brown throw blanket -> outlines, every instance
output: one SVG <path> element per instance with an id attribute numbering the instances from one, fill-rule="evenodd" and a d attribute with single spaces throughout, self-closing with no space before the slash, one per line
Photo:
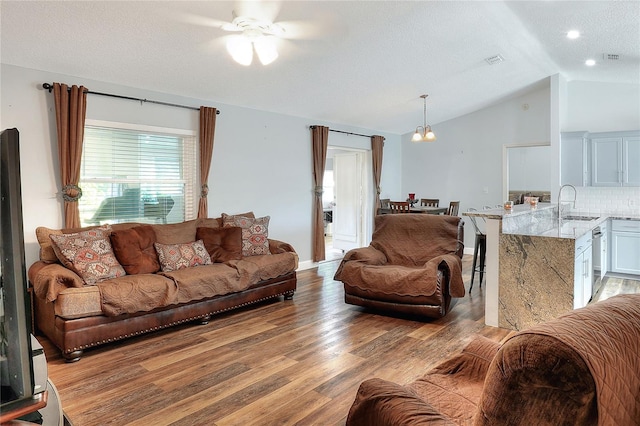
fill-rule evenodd
<path id="1" fill-rule="evenodd" d="M 582 309 L 573 311 L 547 323 L 533 327 L 521 333 L 549 335 L 555 338 L 574 349 L 583 359 L 588 367 L 595 382 L 597 395 L 598 425 L 634 425 L 640 422 L 640 294 L 615 296 Z"/>
<path id="2" fill-rule="evenodd" d="M 336 273 L 334 278 L 360 288 L 378 292 L 412 296 L 433 295 L 437 289 L 438 269 L 441 265 L 447 272 L 450 278 L 450 286 L 449 291 L 452 297 L 464 297 L 465 291 L 461 269 L 461 259 L 455 254 L 461 242 L 457 239 L 460 217 L 419 214 L 399 215 L 376 215 L 375 228 L 370 246 L 349 251 L 344 257 Z"/>

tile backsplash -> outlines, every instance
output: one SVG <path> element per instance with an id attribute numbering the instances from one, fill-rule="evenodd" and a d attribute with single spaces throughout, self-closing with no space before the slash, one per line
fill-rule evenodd
<path id="1" fill-rule="evenodd" d="M 578 187 L 575 211 L 585 212 L 593 214 L 625 214 L 640 215 L 640 187 Z M 566 194 L 569 195 L 569 190 Z"/>

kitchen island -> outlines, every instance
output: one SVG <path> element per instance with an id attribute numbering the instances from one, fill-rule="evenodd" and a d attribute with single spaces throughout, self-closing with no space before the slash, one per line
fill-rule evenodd
<path id="1" fill-rule="evenodd" d="M 564 220 L 558 221 L 556 204 L 540 204 L 535 208 L 525 205 L 517 205 L 510 211 L 499 209 L 463 213 L 468 216 L 483 217 L 487 223 L 487 253 L 485 299 L 485 321 L 487 325 L 516 330 L 520 330 L 556 317 L 561 314 L 586 305 L 590 299 L 593 270 L 591 260 L 591 232 L 610 218 L 640 220 L 637 215 L 619 217 L 615 215 L 590 216 L 577 213 L 564 213 Z"/>

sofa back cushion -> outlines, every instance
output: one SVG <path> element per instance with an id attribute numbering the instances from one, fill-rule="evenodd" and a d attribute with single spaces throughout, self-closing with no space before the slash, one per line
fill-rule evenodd
<path id="1" fill-rule="evenodd" d="M 242 229 L 238 227 L 209 228 L 205 227 L 198 227 L 196 234 L 196 239 L 202 240 L 211 258 L 212 262 L 225 262 L 231 260 L 238 260 L 242 259 Z"/>
<path id="2" fill-rule="evenodd" d="M 434 257 L 447 254 L 456 254 L 460 246 L 459 241 L 459 223 L 462 219 L 456 216 L 419 214 L 389 215 L 379 215 L 375 217 L 375 228 L 372 238 L 371 246 L 384 253 L 388 262 L 395 265 L 410 266 L 421 266 Z"/>
<path id="3" fill-rule="evenodd" d="M 152 273 L 160 271 L 160 265 L 154 245 L 156 238 L 154 230 L 151 225 L 142 225 L 133 228 L 113 231 L 111 235 L 111 241 L 116 258 L 129 275 Z"/>
<path id="4" fill-rule="evenodd" d="M 111 228 L 105 227 L 67 234 L 50 236 L 53 248 L 60 261 L 68 268 L 75 272 L 88 284 L 92 285 L 103 280 L 125 276 L 125 270 L 118 262 L 113 252 L 109 237 Z"/>
<path id="5" fill-rule="evenodd" d="M 195 241 L 196 230 L 198 223 L 198 219 L 188 221 L 174 224 L 162 224 L 152 225 L 154 231 L 156 236 L 156 242 L 163 244 L 174 244 L 187 243 Z"/>

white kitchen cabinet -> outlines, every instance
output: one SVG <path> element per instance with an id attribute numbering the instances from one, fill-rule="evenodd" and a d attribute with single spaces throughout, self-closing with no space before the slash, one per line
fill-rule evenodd
<path id="1" fill-rule="evenodd" d="M 640 186 L 640 136 L 635 132 L 618 132 L 614 134 L 590 134 L 591 154 L 591 186 Z"/>
<path id="2" fill-rule="evenodd" d="M 636 136 L 634 137 L 623 137 L 622 144 L 622 167 L 623 173 L 622 186 L 640 186 L 640 136 Z"/>
<path id="3" fill-rule="evenodd" d="M 589 145 L 588 132 L 563 132 L 561 135 L 561 180 L 562 184 L 571 184 L 575 186 L 590 186 L 589 155 Z"/>
<path id="4" fill-rule="evenodd" d="M 622 158 L 622 137 L 600 137 L 591 139 L 592 157 L 592 186 L 621 186 Z"/>
<path id="5" fill-rule="evenodd" d="M 632 220 L 623 220 L 613 219 L 611 226 L 611 272 L 636 275 L 640 275 L 640 221 Z"/>
<path id="6" fill-rule="evenodd" d="M 574 310 L 586 306 L 591 297 L 593 281 L 592 250 L 592 237 L 590 232 L 575 240 L 575 248 L 574 271 Z"/>

